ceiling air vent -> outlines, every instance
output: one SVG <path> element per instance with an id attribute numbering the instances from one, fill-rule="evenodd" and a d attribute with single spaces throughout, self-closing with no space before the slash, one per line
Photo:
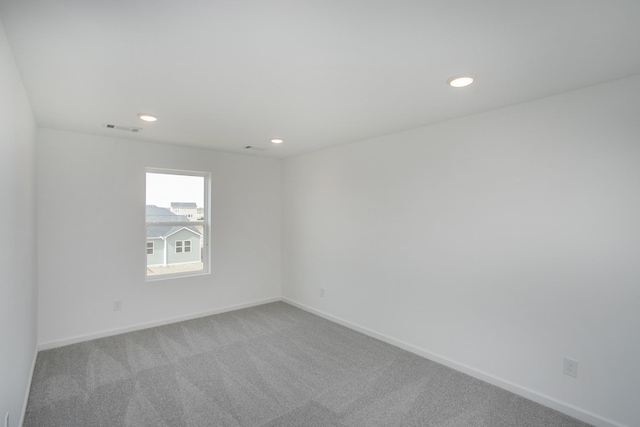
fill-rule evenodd
<path id="1" fill-rule="evenodd" d="M 127 132 L 138 133 L 142 131 L 143 129 L 139 127 L 125 126 L 106 123 L 104 123 L 103 126 L 104 128 L 119 130 Z"/>

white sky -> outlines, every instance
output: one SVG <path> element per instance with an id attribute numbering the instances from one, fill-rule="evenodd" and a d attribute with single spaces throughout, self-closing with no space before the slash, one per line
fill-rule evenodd
<path id="1" fill-rule="evenodd" d="M 146 173 L 146 204 L 164 207 L 170 207 L 171 202 L 195 202 L 199 208 L 204 206 L 204 177 L 180 175 L 151 173 Z"/>

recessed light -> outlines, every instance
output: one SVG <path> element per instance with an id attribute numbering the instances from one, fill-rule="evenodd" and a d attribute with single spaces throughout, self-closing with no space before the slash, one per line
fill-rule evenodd
<path id="1" fill-rule="evenodd" d="M 449 85 L 456 88 L 459 88 L 468 86 L 474 82 L 474 78 L 469 76 L 457 76 L 459 77 L 454 77 L 448 80 Z"/>
<path id="2" fill-rule="evenodd" d="M 141 120 L 148 122 L 153 122 L 157 121 L 157 117 L 148 114 L 142 114 L 144 113 L 138 114 L 138 116 Z"/>
<path id="3" fill-rule="evenodd" d="M 284 140 L 279 138 L 274 138 L 269 141 L 275 144 L 280 144 L 284 142 Z"/>

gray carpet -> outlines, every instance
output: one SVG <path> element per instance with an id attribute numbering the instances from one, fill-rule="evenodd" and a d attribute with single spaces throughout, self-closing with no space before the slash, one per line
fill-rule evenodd
<path id="1" fill-rule="evenodd" d="M 587 426 L 581 422 L 478 380 L 285 304 L 279 302 L 44 351 L 38 354 L 24 426 L 274 426 L 488 426 Z"/>

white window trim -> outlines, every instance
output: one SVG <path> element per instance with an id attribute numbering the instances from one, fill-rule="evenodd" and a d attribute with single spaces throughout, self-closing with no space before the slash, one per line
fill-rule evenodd
<path id="1" fill-rule="evenodd" d="M 147 255 L 154 255 L 155 253 L 155 243 L 151 241 L 147 241 Z M 151 253 L 149 253 L 149 249 L 151 249 Z M 151 244 L 151 247 L 149 247 L 149 244 Z"/>
<path id="2" fill-rule="evenodd" d="M 207 275 L 211 274 L 211 260 L 210 241 L 211 235 L 210 231 L 211 217 L 211 176 L 210 172 L 198 171 L 192 171 L 150 167 L 146 167 L 144 173 L 173 174 L 177 175 L 198 176 L 204 178 L 204 189 L 203 206 L 205 215 L 202 220 L 193 221 L 162 223 L 153 223 L 153 226 L 160 226 L 165 225 L 189 227 L 202 226 L 203 230 L 202 239 L 201 257 L 203 265 L 203 269 L 195 272 L 183 272 L 171 274 L 155 275 L 150 276 L 146 274 L 148 265 L 145 262 L 145 280 L 149 282 L 195 276 Z M 145 228 L 148 226 L 145 220 Z M 165 252 L 167 243 L 165 241 Z"/>

